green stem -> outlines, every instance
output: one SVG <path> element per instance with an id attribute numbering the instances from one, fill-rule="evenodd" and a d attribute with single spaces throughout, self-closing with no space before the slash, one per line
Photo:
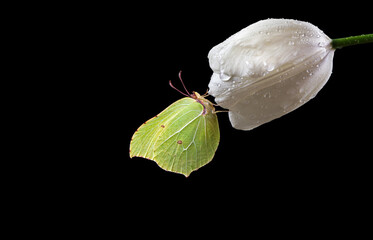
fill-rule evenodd
<path id="1" fill-rule="evenodd" d="M 373 34 L 364 34 L 364 35 L 348 37 L 344 38 L 333 39 L 332 42 L 332 47 L 335 49 L 339 49 L 348 46 L 356 45 L 360 44 L 371 43 L 373 42 Z"/>

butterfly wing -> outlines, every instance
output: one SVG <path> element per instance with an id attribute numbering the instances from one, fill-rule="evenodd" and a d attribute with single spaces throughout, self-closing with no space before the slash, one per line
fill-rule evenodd
<path id="1" fill-rule="evenodd" d="M 219 144 L 220 136 L 216 113 L 205 113 L 202 104 L 191 98 L 184 98 L 171 105 L 158 115 L 145 123 L 136 131 L 131 141 L 130 154 L 131 157 L 136 156 L 147 158 L 155 161 L 163 169 L 174 172 L 183 174 L 187 176 L 193 171 L 201 167 L 211 161 Z"/>
<path id="2" fill-rule="evenodd" d="M 166 126 L 176 118 L 193 100 L 194 99 L 188 98 L 184 98 L 177 101 L 172 104 L 159 114 L 147 121 L 138 128 L 134 134 L 131 140 L 130 147 L 130 157 L 141 157 L 149 159 L 154 161 L 154 150 L 155 144 L 161 134 L 162 135 L 166 130 Z"/>

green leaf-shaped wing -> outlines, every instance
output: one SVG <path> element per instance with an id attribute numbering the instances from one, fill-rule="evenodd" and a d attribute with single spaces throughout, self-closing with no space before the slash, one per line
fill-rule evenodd
<path id="1" fill-rule="evenodd" d="M 132 138 L 130 146 L 130 158 L 136 156 L 154 160 L 163 169 L 174 172 L 183 174 L 187 176 L 193 171 L 203 166 L 212 160 L 219 143 L 220 137 L 218 122 L 216 114 L 210 102 L 197 94 L 200 99 L 195 99 L 188 97 L 178 100 L 155 117 L 144 123 L 135 133 Z"/>

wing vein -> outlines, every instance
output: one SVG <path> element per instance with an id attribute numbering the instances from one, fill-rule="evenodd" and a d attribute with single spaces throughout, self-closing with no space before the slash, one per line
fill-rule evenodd
<path id="1" fill-rule="evenodd" d="M 199 117 L 200 117 L 201 114 L 200 114 L 187 123 L 177 131 L 174 132 L 176 133 L 171 134 L 169 137 L 159 144 L 159 146 L 163 145 L 166 142 L 176 134 L 180 133 L 183 129 L 194 121 Z"/>

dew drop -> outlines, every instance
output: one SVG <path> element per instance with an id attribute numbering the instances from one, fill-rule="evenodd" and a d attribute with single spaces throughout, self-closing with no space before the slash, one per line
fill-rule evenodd
<path id="1" fill-rule="evenodd" d="M 267 72 L 268 70 L 269 72 L 274 70 L 275 69 L 275 65 L 273 64 L 269 64 L 267 68 Z"/>
<path id="2" fill-rule="evenodd" d="M 220 75 L 220 79 L 223 81 L 227 81 L 230 80 L 231 76 L 224 73 L 224 71 L 221 71 Z"/>

